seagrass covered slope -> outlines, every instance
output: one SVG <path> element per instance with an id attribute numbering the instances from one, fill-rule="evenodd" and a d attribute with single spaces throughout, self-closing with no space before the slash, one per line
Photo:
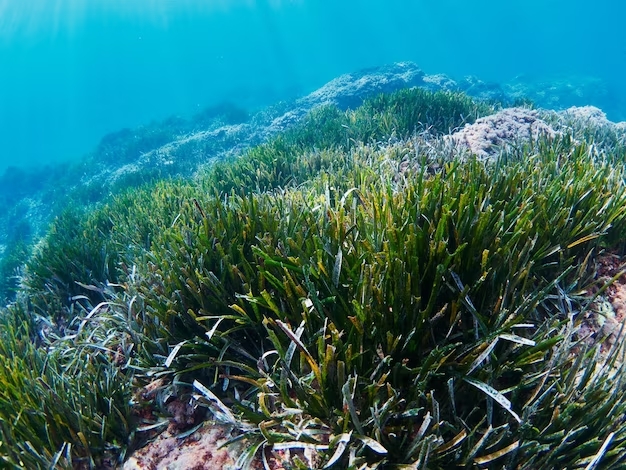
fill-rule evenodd
<path id="1" fill-rule="evenodd" d="M 475 102 L 464 95 L 413 89 L 373 99 L 347 113 L 330 106 L 314 109 L 302 124 L 232 160 L 217 164 L 194 181 L 169 181 L 123 193 L 89 213 L 71 209 L 58 218 L 29 261 L 20 298 L 2 316 L 0 376 L 7 385 L 0 396 L 1 454 L 7 467 L 111 468 L 166 428 L 183 443 L 202 435 L 206 418 L 227 424 L 240 453 L 230 462 L 234 467 L 303 468 L 448 468 L 459 465 L 481 468 L 621 468 L 626 460 L 620 311 L 618 305 L 626 220 L 623 128 L 604 121 L 532 111 L 554 133 L 519 135 L 500 144 L 496 159 L 479 159 L 444 136 L 498 110 L 496 105 Z"/>

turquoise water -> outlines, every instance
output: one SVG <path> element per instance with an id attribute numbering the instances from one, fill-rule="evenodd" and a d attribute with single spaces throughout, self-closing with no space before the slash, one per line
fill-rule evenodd
<path id="1" fill-rule="evenodd" d="M 443 0 L 202 0 L 0 0 L 0 171 L 9 165 L 26 166 L 76 159 L 92 149 L 104 134 L 126 127 L 132 127 L 175 114 L 189 116 L 208 105 L 228 100 L 251 109 L 308 93 L 341 73 L 407 59 L 415 62 L 427 73 L 444 73 L 456 78 L 471 74 L 488 81 L 505 81 L 521 75 L 535 81 L 547 77 L 589 76 L 603 79 L 616 95 L 626 96 L 626 42 L 621 33 L 626 3 L 620 0 L 526 0 L 491 1 Z"/>

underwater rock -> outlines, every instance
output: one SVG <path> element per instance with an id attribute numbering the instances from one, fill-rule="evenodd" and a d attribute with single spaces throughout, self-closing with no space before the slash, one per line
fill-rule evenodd
<path id="1" fill-rule="evenodd" d="M 510 95 L 497 83 L 483 81 L 473 76 L 467 76 L 458 82 L 458 89 L 455 91 L 460 91 L 470 96 L 483 100 L 489 100 L 504 103 L 510 103 L 514 102 Z"/>
<path id="2" fill-rule="evenodd" d="M 609 120 L 603 110 L 593 106 L 584 106 L 580 107 L 571 107 L 561 111 L 556 112 L 552 111 L 542 111 L 545 120 L 551 123 L 551 124 L 558 133 L 571 134 L 577 142 L 585 140 L 600 148 L 608 149 L 618 146 L 622 146 L 626 145 L 626 122 L 615 123 Z"/>
<path id="3" fill-rule="evenodd" d="M 340 76 L 303 98 L 297 101 L 298 106 L 310 108 L 324 104 L 334 104 L 341 109 L 355 108 L 361 105 L 365 99 L 379 93 L 389 93 L 404 88 L 408 88 L 422 85 L 425 74 L 417 65 L 411 62 L 400 62 L 395 64 L 365 69 L 358 72 L 345 74 Z"/>
<path id="4" fill-rule="evenodd" d="M 455 80 L 444 74 L 435 74 L 433 75 L 425 75 L 423 79 L 423 87 L 434 92 L 439 91 L 462 92 L 474 98 L 491 101 L 499 102 L 504 104 L 513 103 L 519 97 L 515 97 L 508 93 L 500 84 L 492 82 L 486 82 L 474 76 L 467 76 L 459 80 Z"/>
<path id="5" fill-rule="evenodd" d="M 450 140 L 458 146 L 463 147 L 480 158 L 487 159 L 493 158 L 499 154 L 501 150 L 516 143 L 532 139 L 536 140 L 540 136 L 548 136 L 552 137 L 556 135 L 555 130 L 542 120 L 538 111 L 518 107 L 516 108 L 507 108 L 493 115 L 478 119 L 474 124 L 468 124 L 458 131 L 449 136 Z"/>
<path id="6" fill-rule="evenodd" d="M 574 140 L 579 142 L 587 140 L 600 147 L 619 145 L 626 145 L 626 122 L 616 123 L 610 121 L 602 110 L 593 106 L 571 107 L 561 111 L 543 110 L 545 109 L 533 110 L 524 107 L 506 108 L 493 115 L 480 118 L 473 124 L 469 124 L 445 138 L 449 142 L 483 159 L 495 159 L 502 151 L 514 146 L 535 141 L 540 137 L 548 137 L 553 138 L 559 135 L 571 135 Z"/>
<path id="7" fill-rule="evenodd" d="M 591 104 L 600 107 L 606 112 L 612 115 L 613 119 L 622 119 L 626 117 L 614 112 L 620 109 L 615 104 L 609 87 L 603 80 L 593 77 L 574 77 L 539 80 L 531 80 L 521 76 L 502 85 L 503 90 L 511 100 L 530 99 L 537 107 L 559 111 L 574 106 L 585 106 Z"/>
<path id="8" fill-rule="evenodd" d="M 152 442 L 133 454 L 123 466 L 123 470 L 156 470 L 160 469 L 177 470 L 196 469 L 194 470 L 234 469 L 238 454 L 243 450 L 241 445 L 233 445 L 226 448 L 220 447 L 233 437 L 229 429 L 221 425 L 206 423 L 193 433 L 185 437 L 173 435 L 168 432 L 161 434 Z"/>
<path id="9" fill-rule="evenodd" d="M 435 74 L 431 75 L 425 75 L 423 78 L 423 87 L 429 90 L 434 92 L 442 90 L 445 91 L 454 91 L 458 90 L 458 86 L 457 82 L 452 79 L 444 74 Z"/>
<path id="10" fill-rule="evenodd" d="M 302 107 L 290 110 L 272 120 L 267 127 L 261 129 L 256 133 L 261 135 L 263 139 L 267 139 L 295 125 L 303 119 L 311 108 Z"/>
<path id="11" fill-rule="evenodd" d="M 343 110 L 358 107 L 366 99 L 381 93 L 389 93 L 402 89 L 423 85 L 424 72 L 413 62 L 401 62 L 394 64 L 371 68 L 352 73 L 342 75 L 332 80 L 320 88 L 290 104 L 277 115 L 261 111 L 248 122 L 232 125 L 224 125 L 194 132 L 142 154 L 138 160 L 152 167 L 171 165 L 182 157 L 188 159 L 194 170 L 200 165 L 216 159 L 220 159 L 240 153 L 247 148 L 255 145 L 295 125 L 315 107 L 326 105 L 334 105 Z M 154 155 L 168 157 L 154 159 Z"/>
<path id="12" fill-rule="evenodd" d="M 602 340 L 601 352 L 605 357 L 617 341 L 624 339 L 625 332 L 622 328 L 626 319 L 626 277 L 623 273 L 623 257 L 609 251 L 602 254 L 596 259 L 596 272 L 597 286 L 609 283 L 615 277 L 614 281 L 605 292 L 598 296 L 589 309 L 584 312 L 584 316 L 577 332 L 582 344 L 592 345 L 598 335 Z M 598 287 L 594 287 L 591 293 L 598 294 Z"/>
<path id="13" fill-rule="evenodd" d="M 295 101 L 295 106 L 273 120 L 263 133 L 266 138 L 283 131 L 299 122 L 313 108 L 324 105 L 336 105 L 340 110 L 354 109 L 362 104 L 366 99 L 381 93 L 390 93 L 401 89 L 424 85 L 424 73 L 414 62 L 400 62 L 394 64 L 366 69 L 356 72 L 342 75 L 332 80 L 320 88 L 305 96 Z"/>
<path id="14" fill-rule="evenodd" d="M 436 74 L 432 75 L 425 75 L 423 79 L 423 87 L 433 92 L 440 91 L 461 92 L 478 99 L 499 102 L 505 105 L 513 103 L 521 97 L 512 96 L 498 83 L 483 81 L 474 76 L 467 76 L 459 80 L 455 80 L 444 74 Z"/>
<path id="15" fill-rule="evenodd" d="M 444 74 L 424 75 L 422 86 L 432 91 L 459 91 L 478 99 L 496 101 L 508 105 L 513 105 L 520 102 L 529 101 L 539 108 L 560 111 L 573 106 L 583 107 L 589 105 L 593 105 L 603 109 L 614 120 L 621 120 L 626 119 L 626 114 L 623 110 L 625 105 L 604 81 L 595 77 L 570 77 L 566 79 L 558 78 L 534 81 L 522 76 L 517 77 L 510 81 L 502 83 L 486 82 L 474 76 L 468 76 L 456 80 Z"/>
<path id="16" fill-rule="evenodd" d="M 594 106 L 574 106 L 565 110 L 560 113 L 563 117 L 573 119 L 583 120 L 587 124 L 595 126 L 602 126 L 615 125 L 607 119 L 607 115 L 600 109 Z"/>

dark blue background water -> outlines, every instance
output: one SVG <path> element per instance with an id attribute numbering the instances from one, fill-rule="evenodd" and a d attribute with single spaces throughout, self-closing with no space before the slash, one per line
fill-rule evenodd
<path id="1" fill-rule="evenodd" d="M 259 106 L 307 93 L 342 73 L 401 60 L 413 60 L 428 73 L 445 73 L 457 78 L 471 73 L 484 80 L 505 81 L 521 74 L 539 78 L 547 76 L 594 76 L 624 91 L 623 78 L 626 72 L 626 45 L 623 34 L 626 3 L 622 0 L 481 0 L 163 0 L 0 0 L 0 172 L 8 165 L 30 165 L 77 158 L 94 147 L 103 134 L 176 114 L 188 116 L 208 105 L 228 99 L 246 106 Z"/>

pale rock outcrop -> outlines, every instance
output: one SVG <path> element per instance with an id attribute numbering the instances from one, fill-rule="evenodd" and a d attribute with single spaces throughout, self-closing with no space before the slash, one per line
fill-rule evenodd
<path id="1" fill-rule="evenodd" d="M 233 437 L 229 428 L 222 425 L 207 423 L 199 429 L 190 435 L 182 438 L 167 432 L 160 435 L 148 445 L 133 454 L 123 466 L 123 470 L 213 470 L 217 469 L 226 470 L 235 469 L 238 455 L 242 450 L 242 444 L 237 444 L 223 448 L 219 448 Z"/>
<path id="2" fill-rule="evenodd" d="M 459 147 L 467 150 L 481 159 L 493 159 L 503 150 L 512 145 L 526 141 L 535 140 L 543 136 L 553 137 L 557 134 L 552 127 L 542 120 L 539 111 L 518 107 L 504 109 L 495 114 L 478 119 L 475 123 L 467 125 L 458 131 L 450 135 L 448 139 Z"/>

